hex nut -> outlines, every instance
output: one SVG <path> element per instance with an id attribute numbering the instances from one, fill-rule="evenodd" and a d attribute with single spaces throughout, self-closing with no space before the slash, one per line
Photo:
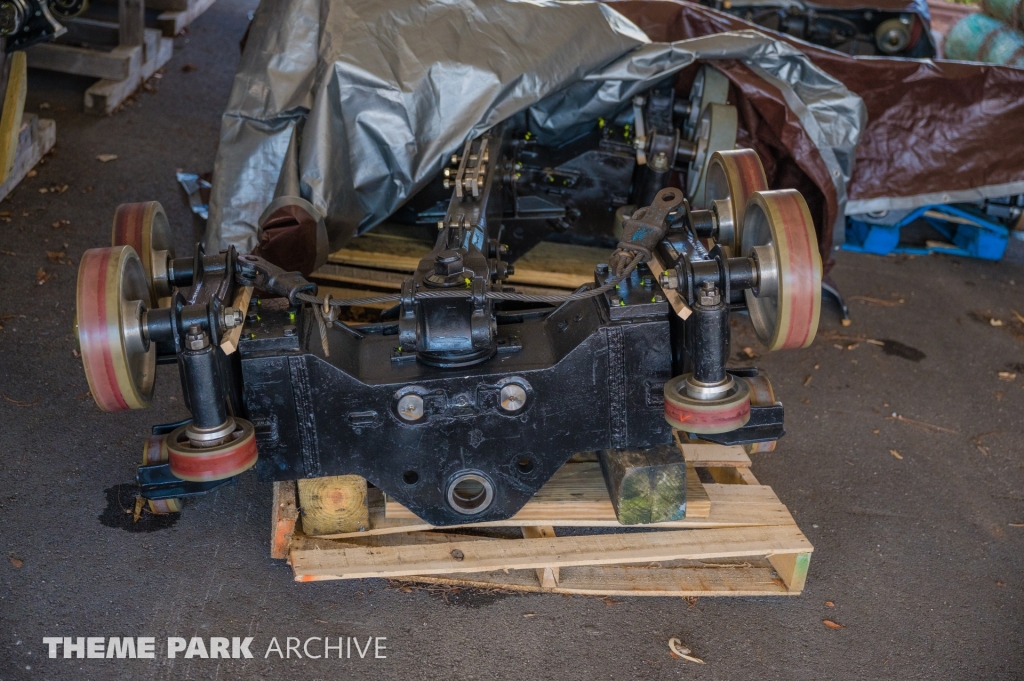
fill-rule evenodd
<path id="1" fill-rule="evenodd" d="M 398 402 L 397 409 L 398 414 L 403 420 L 410 421 L 416 421 L 422 418 L 424 410 L 424 402 L 420 395 L 414 393 L 410 393 L 401 397 Z"/>

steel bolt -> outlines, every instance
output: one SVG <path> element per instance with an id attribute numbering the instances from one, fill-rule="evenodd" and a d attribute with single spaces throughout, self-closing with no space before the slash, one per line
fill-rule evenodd
<path id="1" fill-rule="evenodd" d="M 223 323 L 226 329 L 230 329 L 241 325 L 243 320 L 243 313 L 241 309 L 230 307 L 226 307 L 223 311 Z"/>
<path id="2" fill-rule="evenodd" d="M 507 412 L 515 412 L 521 410 L 526 404 L 527 394 L 523 387 L 514 383 L 509 383 L 504 386 L 500 393 L 500 405 L 503 410 Z"/>
<path id="3" fill-rule="evenodd" d="M 407 421 L 415 421 L 419 419 L 423 416 L 423 401 L 422 396 L 412 393 L 403 396 L 399 401 L 397 407 L 398 415 L 403 419 Z"/>
<path id="4" fill-rule="evenodd" d="M 718 290 L 712 282 L 706 282 L 703 286 L 699 293 L 699 303 L 703 306 L 714 306 L 719 304 L 721 298 Z"/>
<path id="5" fill-rule="evenodd" d="M 668 157 L 664 152 L 658 152 L 651 161 L 651 168 L 656 171 L 664 171 L 669 168 Z"/>
<path id="6" fill-rule="evenodd" d="M 671 271 L 664 271 L 659 278 L 659 284 L 664 289 L 675 289 L 678 285 L 678 281 Z"/>
<path id="7" fill-rule="evenodd" d="M 289 337 L 294 337 L 297 332 L 296 327 L 292 325 L 288 325 L 283 328 L 283 332 L 284 336 Z"/>
<path id="8" fill-rule="evenodd" d="M 601 263 L 596 266 L 596 273 L 599 275 L 607 275 L 609 272 L 609 265 L 605 263 Z"/>
<path id="9" fill-rule="evenodd" d="M 186 336 L 186 347 L 190 350 L 196 351 L 206 348 L 209 344 L 208 335 L 197 325 L 190 326 L 188 334 Z"/>

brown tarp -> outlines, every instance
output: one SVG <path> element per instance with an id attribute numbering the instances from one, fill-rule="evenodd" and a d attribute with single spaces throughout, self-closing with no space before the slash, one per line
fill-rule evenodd
<path id="1" fill-rule="evenodd" d="M 862 135 L 848 192 L 848 213 L 901 208 L 1024 193 L 1024 70 L 997 66 L 953 62 L 872 57 L 855 58 L 815 46 L 768 31 L 808 55 L 818 67 L 838 79 L 864 100 L 869 120 Z M 609 3 L 657 41 L 674 41 L 729 31 L 760 28 L 740 19 L 692 3 L 667 0 L 627 1 Z M 757 136 L 786 129 L 764 112 L 762 101 L 775 99 L 771 92 L 761 97 L 748 97 L 751 106 L 760 109 L 766 125 L 747 131 Z M 801 149 L 785 144 L 795 154 L 800 168 L 815 181 L 829 203 L 828 190 L 814 171 L 814 159 L 800 159 Z M 745 82 L 738 67 L 725 70 L 732 81 L 746 92 Z M 777 174 L 774 186 L 791 186 L 802 189 L 798 178 L 789 179 Z M 752 145 L 760 152 L 775 141 L 769 139 Z"/>

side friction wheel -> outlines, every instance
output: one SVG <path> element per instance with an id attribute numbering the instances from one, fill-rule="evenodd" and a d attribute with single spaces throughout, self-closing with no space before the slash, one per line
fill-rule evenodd
<path id="1" fill-rule="evenodd" d="M 167 448 L 165 435 L 152 435 L 144 442 L 143 451 L 143 465 L 153 465 L 167 462 L 169 456 Z M 181 499 L 172 498 L 158 500 L 146 499 L 151 514 L 164 514 L 181 512 L 182 506 Z"/>
<path id="2" fill-rule="evenodd" d="M 686 393 L 686 381 L 690 374 L 677 377 L 666 383 L 664 389 L 665 400 L 664 405 L 666 421 L 674 428 L 686 432 L 698 434 L 712 434 L 728 432 L 741 427 L 749 421 L 751 402 L 749 384 L 743 380 L 734 380 L 729 389 L 720 397 L 713 399 L 697 399 Z"/>
<path id="3" fill-rule="evenodd" d="M 688 139 L 693 139 L 698 128 L 698 121 L 709 104 L 727 104 L 729 88 L 729 81 L 727 77 L 715 68 L 704 64 L 697 73 L 689 95 L 690 108 L 688 117 L 683 123 L 683 134 Z"/>
<path id="4" fill-rule="evenodd" d="M 153 393 L 156 362 L 156 348 L 142 334 L 142 317 L 151 306 L 150 291 L 139 258 L 130 246 L 87 250 L 82 256 L 78 275 L 76 327 L 83 364 L 93 399 L 102 410 L 113 412 L 148 407 Z"/>
<path id="5" fill-rule="evenodd" d="M 234 418 L 235 428 L 222 443 L 207 447 L 200 447 L 193 445 L 187 436 L 186 430 L 189 425 L 184 425 L 167 434 L 167 445 L 171 472 L 179 479 L 196 482 L 203 482 L 227 479 L 248 470 L 257 462 L 257 450 L 253 425 L 246 420 Z"/>
<path id="6" fill-rule="evenodd" d="M 751 320 L 759 339 L 771 350 L 803 348 L 809 346 L 815 337 L 820 317 L 822 266 L 813 224 L 807 205 L 799 191 L 786 189 L 754 193 L 746 207 L 741 243 L 743 257 L 753 256 L 757 262 L 758 286 L 744 291 Z"/>
<path id="7" fill-rule="evenodd" d="M 724 104 L 709 104 L 701 116 L 696 133 L 697 150 L 694 159 L 689 166 L 687 174 L 687 196 L 691 203 L 700 207 L 709 208 L 701 203 L 705 201 L 706 193 L 705 187 L 710 158 L 716 152 L 727 152 L 735 149 L 738 125 L 738 113 L 735 107 Z"/>
<path id="8" fill-rule="evenodd" d="M 768 190 L 767 182 L 762 164 L 756 152 L 751 149 L 718 151 L 713 154 L 707 168 L 703 196 L 705 209 L 717 211 L 719 226 L 718 243 L 731 249 L 733 256 L 741 251 L 742 231 L 747 203 L 754 192 L 763 192 Z"/>
<path id="9" fill-rule="evenodd" d="M 167 264 L 170 248 L 170 232 L 168 219 L 164 210 L 158 201 L 122 204 L 116 209 L 112 229 L 112 246 L 132 246 L 140 257 L 146 277 L 152 292 L 152 299 L 156 301 L 171 294 L 171 288 L 168 279 Z"/>

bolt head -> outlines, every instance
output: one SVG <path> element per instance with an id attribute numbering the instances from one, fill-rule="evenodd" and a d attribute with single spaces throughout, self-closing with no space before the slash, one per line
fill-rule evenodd
<path id="1" fill-rule="evenodd" d="M 399 417 L 406 421 L 415 421 L 420 419 L 423 415 L 423 400 L 421 396 L 416 394 L 411 393 L 403 396 L 399 401 L 397 406 L 397 410 Z"/>
<path id="2" fill-rule="evenodd" d="M 226 307 L 223 311 L 223 321 L 225 328 L 229 329 L 242 325 L 243 313 L 240 309 L 232 307 Z"/>
<path id="3" fill-rule="evenodd" d="M 500 394 L 500 405 L 502 410 L 508 412 L 516 412 L 520 410 L 525 406 L 527 398 L 527 393 L 523 387 L 514 383 L 510 383 L 502 387 Z"/>
<path id="4" fill-rule="evenodd" d="M 296 327 L 292 325 L 288 325 L 283 328 L 283 332 L 284 336 L 289 337 L 294 337 L 297 333 Z"/>
<path id="5" fill-rule="evenodd" d="M 201 350 L 205 348 L 209 345 L 208 337 L 204 332 L 193 327 L 186 336 L 185 344 L 187 349 L 195 351 Z"/>

